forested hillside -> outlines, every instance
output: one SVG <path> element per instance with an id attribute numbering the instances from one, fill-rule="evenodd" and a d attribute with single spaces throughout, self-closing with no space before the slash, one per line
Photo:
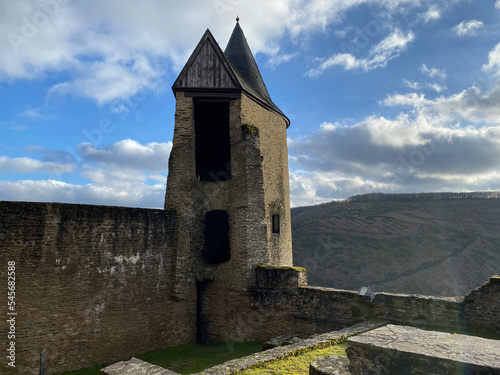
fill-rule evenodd
<path id="1" fill-rule="evenodd" d="M 437 193 L 433 194 L 400 194 L 396 195 L 374 194 L 352 197 L 349 201 L 327 203 L 316 206 L 296 208 L 292 210 L 292 232 L 295 265 L 306 267 L 310 285 L 356 290 L 363 286 L 370 285 L 374 291 L 448 296 L 463 295 L 487 281 L 491 275 L 500 273 L 500 201 L 498 193 Z"/>

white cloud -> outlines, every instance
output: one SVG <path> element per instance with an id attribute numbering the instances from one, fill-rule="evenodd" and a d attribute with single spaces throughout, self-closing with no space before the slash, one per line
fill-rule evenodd
<path id="1" fill-rule="evenodd" d="M 420 69 L 421 73 L 431 78 L 435 78 L 444 79 L 446 78 L 446 70 L 444 69 L 439 69 L 435 67 L 428 68 L 426 64 L 423 64 Z"/>
<path id="2" fill-rule="evenodd" d="M 494 6 L 495 6 L 496 9 L 500 9 L 500 0 L 497 0 Z"/>
<path id="3" fill-rule="evenodd" d="M 313 134 L 301 140 L 295 140 L 290 144 L 291 182 L 291 194 L 295 205 L 313 204 L 334 199 L 343 199 L 349 196 L 377 191 L 394 192 L 453 191 L 493 190 L 498 189 L 500 178 L 497 167 L 500 162 L 500 124 L 475 127 L 457 127 L 453 119 L 447 118 L 448 122 L 443 122 L 445 116 L 434 116 L 421 109 L 414 117 L 404 112 L 392 120 L 382 117 L 372 117 L 352 126 L 336 126 L 326 132 L 323 127 Z"/>
<path id="4" fill-rule="evenodd" d="M 95 0 L 79 1 L 55 0 L 50 2 L 56 6 L 46 8 L 41 1 L 20 0 L 16 1 L 3 1 L 0 18 L 0 46 L 0 81 L 9 81 L 22 79 L 43 79 L 48 75 L 69 77 L 53 84 L 49 95 L 71 95 L 89 98 L 102 105 L 108 103 L 117 98 L 127 98 L 141 91 L 163 90 L 162 77 L 173 70 L 174 74 L 181 69 L 207 25 L 223 44 L 228 40 L 236 14 L 244 15 L 240 21 L 254 53 L 263 52 L 267 54 L 272 65 L 288 61 L 295 56 L 281 51 L 279 42 L 284 35 L 303 42 L 316 33 L 326 31 L 327 26 L 341 22 L 346 12 L 363 4 L 373 3 L 373 0 L 326 1 L 322 0 L 231 1 L 227 0 L 205 1 L 201 0 L 185 1 L 143 1 L 123 0 L 118 3 Z M 389 13 L 398 11 L 403 6 L 407 8 L 422 5 L 417 0 L 385 0 L 376 3 Z M 378 52 L 370 64 L 375 67 L 385 63 L 376 59 L 382 51 Z M 182 33 L 177 27 L 182 24 Z M 391 59 L 387 56 L 381 59 Z"/>
<path id="5" fill-rule="evenodd" d="M 436 83 L 426 83 L 426 86 L 431 89 L 438 93 L 442 92 L 442 91 L 446 90 L 446 87 Z"/>
<path id="6" fill-rule="evenodd" d="M 379 104 L 396 108 L 401 106 L 401 112 L 391 118 L 380 116 L 370 116 L 352 125 L 323 122 L 317 131 L 305 137 L 293 138 L 289 141 L 290 181 L 292 200 L 295 205 L 307 205 L 374 191 L 398 192 L 497 190 L 500 185 L 500 175 L 498 168 L 500 159 L 500 80 L 491 78 L 491 84 L 484 91 L 474 86 L 460 92 L 431 99 L 420 93 L 396 94 L 389 95 Z M 500 44 L 491 50 L 488 63 L 483 66 L 485 71 L 498 71 L 500 51 Z M 434 78 L 445 78 L 445 71 L 423 65 L 422 73 Z M 440 85 L 425 83 L 429 87 L 438 90 L 445 89 Z M 406 86 L 419 86 L 408 81 Z"/>
<path id="7" fill-rule="evenodd" d="M 86 161 L 91 161 L 96 162 L 102 165 L 127 167 L 128 168 L 134 168 L 140 170 L 159 171 L 163 171 L 167 169 L 169 155 L 172 147 L 172 142 L 160 143 L 153 142 L 143 145 L 136 141 L 130 139 L 126 139 L 115 143 L 104 148 L 100 149 L 89 143 L 83 143 L 79 145 L 77 151 Z"/>
<path id="8" fill-rule="evenodd" d="M 412 82 L 408 80 L 404 79 L 403 82 L 405 86 L 411 89 L 416 90 L 420 89 L 421 86 L 420 83 L 416 82 L 417 81 Z"/>
<path id="9" fill-rule="evenodd" d="M 443 118 L 450 120 L 451 119 L 467 123 L 493 124 L 500 125 L 500 108 L 498 104 L 500 100 L 500 82 L 497 81 L 494 87 L 490 92 L 486 93 L 481 92 L 478 88 L 473 87 L 448 97 L 440 97 L 433 102 L 429 109 Z"/>
<path id="10" fill-rule="evenodd" d="M 54 115 L 50 115 L 42 113 L 43 109 L 41 108 L 28 108 L 23 112 L 19 114 L 20 116 L 25 117 L 30 119 L 41 120 L 52 120 L 57 118 L 58 117 Z"/>
<path id="11" fill-rule="evenodd" d="M 484 65 L 483 65 L 482 69 L 486 71 L 490 72 L 494 75 L 500 75 L 500 43 L 498 43 L 493 49 L 493 50 L 489 52 L 488 59 L 488 63 Z"/>
<path id="12" fill-rule="evenodd" d="M 0 200 L 23 201 L 52 202 L 73 203 L 82 203 L 104 205 L 155 208 L 163 208 L 165 189 L 164 184 L 148 185 L 139 183 L 121 188 L 117 187 L 102 186 L 94 184 L 80 185 L 70 184 L 55 180 L 25 180 L 16 182 L 8 181 L 0 181 Z"/>
<path id="13" fill-rule="evenodd" d="M 464 21 L 457 25 L 453 28 L 454 32 L 460 37 L 468 35 L 475 35 L 477 30 L 480 28 L 484 27 L 484 26 L 483 22 L 476 20 L 472 20 L 468 21 Z"/>
<path id="14" fill-rule="evenodd" d="M 6 156 L 0 156 L 0 171 L 4 173 L 22 173 L 45 172 L 54 174 L 63 173 L 68 173 L 73 172 L 76 168 L 75 164 L 67 163 L 62 163 L 51 161 L 42 161 L 34 159 L 28 157 L 10 158 Z"/>
<path id="15" fill-rule="evenodd" d="M 129 168 L 95 168 L 85 164 L 82 176 L 90 179 L 96 185 L 115 189 L 119 188 L 123 189 L 132 187 L 138 183 L 142 183 L 146 181 L 146 174 L 141 171 Z"/>
<path id="16" fill-rule="evenodd" d="M 289 62 L 292 59 L 298 56 L 297 52 L 292 54 L 289 54 L 277 55 L 270 57 L 267 62 L 270 66 L 275 67 L 278 65 Z"/>
<path id="17" fill-rule="evenodd" d="M 425 22 L 430 22 L 441 18 L 441 9 L 439 9 L 437 5 L 433 4 L 422 16 L 422 18 L 423 18 Z"/>
<path id="18" fill-rule="evenodd" d="M 166 176 L 171 143 L 148 143 L 143 145 L 136 141 L 127 139 L 103 148 L 97 148 L 90 144 L 81 144 L 78 149 L 83 160 L 78 165 L 71 161 L 72 157 L 68 152 L 48 149 L 38 146 L 27 146 L 24 151 L 40 155 L 42 160 L 25 157 L 21 158 L 11 158 L 4 156 L 0 156 L 0 172 L 5 174 L 14 173 L 19 174 L 36 173 L 55 174 L 72 172 L 89 181 L 85 184 L 70 184 L 52 179 L 14 181 L 0 181 L 0 200 L 53 201 L 71 203 L 81 203 L 162 208 L 164 199 Z"/>
<path id="19" fill-rule="evenodd" d="M 401 30 L 397 29 L 369 50 L 367 57 L 359 59 L 351 54 L 347 53 L 334 54 L 329 58 L 322 62 L 318 68 L 309 70 L 306 74 L 311 77 L 316 77 L 320 75 L 327 69 L 333 66 L 341 66 L 346 70 L 354 70 L 358 69 L 366 72 L 381 67 L 385 67 L 389 61 L 399 56 L 401 52 L 405 50 L 407 46 L 415 38 L 414 33 L 410 31 L 405 35 Z"/>
<path id="20" fill-rule="evenodd" d="M 94 61 L 83 66 L 79 73 L 79 78 L 52 86 L 48 93 L 49 98 L 57 93 L 63 95 L 70 94 L 75 96 L 88 97 L 92 98 L 99 104 L 103 104 L 108 103 L 117 98 L 125 99 L 137 94 L 148 89 L 155 91 L 162 88 L 158 83 L 165 72 L 160 66 L 155 66 L 154 62 L 139 54 L 134 55 L 126 59 L 117 59 L 109 58 L 105 61 Z"/>
<path id="21" fill-rule="evenodd" d="M 386 99 L 385 99 L 380 103 L 386 106 L 411 106 L 416 108 L 420 108 L 423 106 L 428 105 L 433 102 L 425 98 L 423 94 L 419 95 L 416 93 L 410 93 L 408 94 L 402 94 L 388 95 Z"/>
<path id="22" fill-rule="evenodd" d="M 295 172 L 290 172 L 290 198 L 292 207 L 298 207 L 318 204 L 340 199 L 345 199 L 352 195 L 371 193 L 375 191 L 395 191 L 398 187 L 391 182 L 379 182 L 361 177 L 335 172 L 328 172 L 299 170 Z"/>

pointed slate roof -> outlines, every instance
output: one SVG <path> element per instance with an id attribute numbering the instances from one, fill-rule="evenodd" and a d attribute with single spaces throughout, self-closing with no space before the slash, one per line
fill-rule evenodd
<path id="1" fill-rule="evenodd" d="M 203 36 L 176 80 L 172 88 L 174 92 L 178 90 L 226 92 L 244 91 L 269 109 L 277 113 L 285 119 L 288 128 L 290 121 L 273 102 L 270 97 L 242 30 L 237 22 L 224 53 L 208 29 Z"/>
<path id="2" fill-rule="evenodd" d="M 270 96 L 265 85 L 255 60 L 242 30 L 239 24 L 239 19 L 237 22 L 224 52 L 232 64 L 251 86 L 263 97 L 270 100 Z"/>

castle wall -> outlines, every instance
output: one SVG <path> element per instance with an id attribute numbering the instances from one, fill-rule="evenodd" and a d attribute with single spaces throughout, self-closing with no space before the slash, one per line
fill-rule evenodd
<path id="1" fill-rule="evenodd" d="M 483 329 L 500 335 L 500 276 L 492 276 L 489 281 L 485 283 L 480 287 L 473 290 L 464 298 L 464 314 L 467 325 L 473 328 Z"/>
<path id="2" fill-rule="evenodd" d="M 372 302 L 368 296 L 362 296 L 353 291 L 307 286 L 306 273 L 304 269 L 295 267 L 279 267 L 263 265 L 256 268 L 256 285 L 247 293 L 240 293 L 229 291 L 214 290 L 212 297 L 213 305 L 210 330 L 217 334 L 217 341 L 251 341 L 266 340 L 284 334 L 295 334 L 304 337 L 314 334 L 334 331 L 365 321 L 383 321 L 397 324 L 430 327 L 434 329 L 463 329 L 465 324 L 463 312 L 464 308 L 463 296 L 455 298 L 382 293 L 378 293 Z M 500 304 L 499 300 L 488 310 L 493 314 Z M 491 330 L 492 321 L 485 322 L 483 327 Z"/>
<path id="3" fill-rule="evenodd" d="M 173 225 L 175 218 L 172 213 L 160 210 L 46 203 L 0 202 L 0 280 L 0 294 L 7 300 L 7 261 L 15 261 L 16 285 L 16 327 L 15 338 L 16 368 L 5 367 L 5 355 L 1 366 L 3 374 L 32 374 L 38 372 L 40 353 L 47 349 L 47 374 L 53 374 L 61 371 L 108 363 L 142 353 L 195 341 L 196 292 L 185 293 L 183 299 L 173 298 L 173 264 L 171 243 L 175 236 Z M 5 322 L 0 327 L 0 346 L 7 349 L 7 326 Z"/>
<path id="4" fill-rule="evenodd" d="M 446 330 L 467 332 L 480 335 L 496 334 L 500 336 L 500 277 L 494 276 L 488 282 L 465 297 L 443 297 L 382 293 L 377 293 L 373 301 L 367 296 L 362 296 L 353 291 L 307 286 L 305 269 L 294 267 L 259 266 L 256 273 L 257 281 L 255 289 L 251 290 L 251 302 L 246 308 L 248 312 L 247 325 L 248 339 L 263 340 L 287 333 L 305 336 L 335 330 L 367 320 L 380 320 L 396 324 L 420 326 Z"/>
<path id="5" fill-rule="evenodd" d="M 0 278 L 7 280 L 7 262 L 16 261 L 16 368 L 12 370 L 2 364 L 2 374 L 32 374 L 38 370 L 40 352 L 48 351 L 47 374 L 125 359 L 138 354 L 195 341 L 197 325 L 197 302 L 195 278 L 205 282 L 206 314 L 210 338 L 228 342 L 235 341 L 263 340 L 285 333 L 292 333 L 304 336 L 335 330 L 366 320 L 382 320 L 398 324 L 415 325 L 500 334 L 500 286 L 498 275 L 465 297 L 448 298 L 378 293 L 373 301 L 352 291 L 307 286 L 305 270 L 300 268 L 269 266 L 258 266 L 255 271 L 255 284 L 249 291 L 229 288 L 218 278 L 207 275 L 194 275 L 194 269 L 186 267 L 191 280 L 179 296 L 175 287 L 184 279 L 175 276 L 175 252 L 171 247 L 178 234 L 174 230 L 177 219 L 172 211 L 96 206 L 44 203 L 0 202 Z M 0 324 L 0 344 L 7 349 L 8 323 Z M 7 287 L 4 281 L 0 293 L 7 296 Z"/>
<path id="6" fill-rule="evenodd" d="M 241 104 L 241 123 L 257 127 L 259 136 L 260 149 L 265 197 L 265 219 L 268 247 L 268 259 L 264 262 L 278 266 L 293 266 L 292 251 L 291 222 L 290 203 L 287 140 L 285 120 L 277 114 L 264 108 L 246 95 L 242 95 Z M 272 213 L 280 213 L 280 234 L 276 235 L 271 233 L 271 217 Z"/>

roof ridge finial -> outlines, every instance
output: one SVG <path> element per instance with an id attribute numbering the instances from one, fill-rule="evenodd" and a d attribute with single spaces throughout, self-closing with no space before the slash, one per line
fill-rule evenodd
<path id="1" fill-rule="evenodd" d="M 239 22 L 239 16 L 237 15 L 236 21 Z"/>

